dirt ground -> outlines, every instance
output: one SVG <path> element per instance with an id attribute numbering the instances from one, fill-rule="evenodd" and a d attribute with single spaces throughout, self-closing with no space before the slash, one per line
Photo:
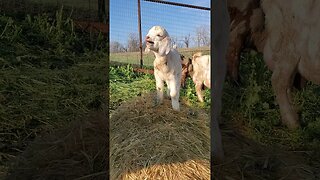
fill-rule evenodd
<path id="1" fill-rule="evenodd" d="M 279 179 L 284 180 L 313 180 L 320 179 L 320 163 L 312 158 L 312 153 L 305 151 L 286 151 L 276 147 L 265 146 L 257 143 L 241 135 L 228 125 L 224 125 L 222 128 L 222 135 L 226 159 L 224 163 L 213 167 L 214 172 L 217 172 L 213 175 L 216 179 L 223 180 L 236 180 L 240 179 L 257 180 Z"/>

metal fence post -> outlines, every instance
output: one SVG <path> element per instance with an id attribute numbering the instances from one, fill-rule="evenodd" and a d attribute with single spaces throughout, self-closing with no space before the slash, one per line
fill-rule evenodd
<path id="1" fill-rule="evenodd" d="M 140 68 L 144 67 L 143 66 L 143 60 L 142 45 L 142 39 L 141 24 L 141 11 L 140 4 L 140 0 L 138 0 L 138 23 L 139 37 L 139 41 L 140 57 Z"/>

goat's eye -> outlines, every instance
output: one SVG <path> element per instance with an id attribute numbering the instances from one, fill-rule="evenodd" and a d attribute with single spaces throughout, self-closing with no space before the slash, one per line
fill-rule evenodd
<path id="1" fill-rule="evenodd" d="M 156 36 L 161 37 L 161 35 L 159 34 Z"/>

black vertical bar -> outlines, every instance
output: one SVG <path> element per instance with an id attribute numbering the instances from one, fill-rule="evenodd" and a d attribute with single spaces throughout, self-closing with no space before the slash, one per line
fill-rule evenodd
<path id="1" fill-rule="evenodd" d="M 165 4 L 179 6 L 184 7 L 197 9 L 206 10 L 210 11 L 212 9 L 205 7 L 197 6 L 193 5 L 180 3 L 167 1 L 159 0 L 143 0 L 146 1 L 152 2 Z"/>
<path id="2" fill-rule="evenodd" d="M 138 25 L 139 37 L 139 41 L 140 57 L 140 68 L 144 67 L 143 66 L 143 60 L 142 45 L 142 39 L 141 24 L 141 11 L 140 4 L 140 0 L 138 0 Z"/>

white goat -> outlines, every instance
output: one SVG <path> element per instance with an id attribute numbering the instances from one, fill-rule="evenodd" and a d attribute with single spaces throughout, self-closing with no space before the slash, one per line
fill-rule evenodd
<path id="1" fill-rule="evenodd" d="M 272 84 L 280 110 L 282 121 L 288 128 L 293 129 L 299 127 L 298 115 L 292 104 L 290 90 L 296 73 L 300 73 L 302 77 L 315 83 L 320 85 L 320 34 L 319 36 L 320 28 L 320 1 L 314 0 L 294 0 L 290 1 L 276 0 L 263 0 L 261 5 L 265 14 L 265 26 L 268 34 L 264 50 L 264 59 L 269 68 L 273 70 L 272 79 Z"/>
<path id="2" fill-rule="evenodd" d="M 168 90 L 168 94 L 171 98 L 172 104 L 172 109 L 179 111 L 180 109 L 179 100 L 181 80 L 181 74 L 182 70 L 181 59 L 180 55 L 176 49 L 170 47 L 170 38 L 168 33 L 163 27 L 159 26 L 153 26 L 149 31 L 146 37 L 146 47 L 145 51 L 148 52 L 151 50 L 155 55 L 154 66 L 154 74 L 156 82 L 156 87 L 157 95 L 155 104 L 162 104 L 163 100 L 164 82 L 166 82 Z"/>
<path id="3" fill-rule="evenodd" d="M 202 55 L 201 51 L 193 55 L 191 63 L 187 66 L 190 66 L 186 68 L 189 70 L 187 71 L 192 79 L 195 85 L 196 92 L 199 100 L 200 102 L 204 102 L 202 92 L 203 86 L 205 86 L 208 88 L 212 87 L 211 86 L 210 83 L 211 85 L 210 79 L 211 73 L 210 68 L 211 70 L 210 64 L 211 66 L 210 59 L 210 55 Z"/>

